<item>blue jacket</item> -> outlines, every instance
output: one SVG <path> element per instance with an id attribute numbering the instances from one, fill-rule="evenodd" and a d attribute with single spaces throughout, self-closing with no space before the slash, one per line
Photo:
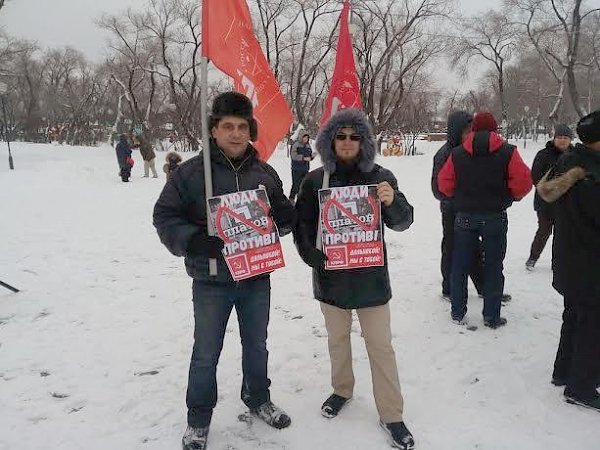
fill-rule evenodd
<path id="1" fill-rule="evenodd" d="M 127 169 L 131 167 L 127 162 L 128 157 L 132 156 L 132 151 L 128 145 L 127 141 L 120 140 L 116 147 L 116 153 L 119 166 L 121 169 L 125 168 Z"/>
<path id="2" fill-rule="evenodd" d="M 290 154 L 292 161 L 292 166 L 291 164 L 292 171 L 309 172 L 310 168 L 310 162 L 303 159 L 303 158 L 308 157 L 312 157 L 312 150 L 309 143 L 304 144 L 300 141 L 296 141 L 292 146 Z"/>

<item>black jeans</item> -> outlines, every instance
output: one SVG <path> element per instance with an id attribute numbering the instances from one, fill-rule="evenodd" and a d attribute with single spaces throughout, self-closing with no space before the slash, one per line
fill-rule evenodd
<path id="1" fill-rule="evenodd" d="M 210 424 L 212 413 L 217 401 L 217 391 L 216 370 L 224 339 L 227 323 L 232 310 L 235 305 L 238 319 L 242 346 L 242 364 L 243 378 L 241 392 L 242 401 L 250 408 L 255 408 L 270 399 L 269 389 L 271 382 L 267 375 L 268 352 L 266 347 L 267 331 L 270 303 L 270 281 L 267 277 L 260 279 L 223 284 L 209 283 L 193 280 L 193 299 L 195 324 L 193 353 L 191 358 L 186 402 L 188 409 L 188 424 L 195 427 L 204 427 Z"/>
<path id="2" fill-rule="evenodd" d="M 554 218 L 550 214 L 543 211 L 537 211 L 538 223 L 538 228 L 532 243 L 530 253 L 529 259 L 535 261 L 539 259 L 552 232 L 554 224 Z"/>
<path id="3" fill-rule="evenodd" d="M 564 304 L 563 321 L 559 344 L 554 365 L 553 378 L 566 380 L 567 384 L 565 393 L 580 399 L 593 399 L 596 394 L 596 386 L 600 379 L 600 306 L 592 307 L 581 302 L 577 296 L 564 296 Z"/>
<path id="4" fill-rule="evenodd" d="M 289 197 L 290 201 L 291 200 L 295 199 L 299 191 L 301 183 L 308 172 L 304 171 L 292 170 L 292 185 Z"/>
<path id="5" fill-rule="evenodd" d="M 496 320 L 500 317 L 501 301 L 504 287 L 503 264 L 506 252 L 508 224 L 506 212 L 499 213 L 457 213 L 455 221 L 455 231 L 451 283 L 452 319 L 462 319 L 467 311 L 467 299 L 464 294 L 468 275 L 471 269 L 474 254 L 481 238 L 485 256 L 483 264 L 484 276 L 483 294 L 484 298 L 483 317 L 490 320 Z"/>
<path id="6" fill-rule="evenodd" d="M 442 285 L 442 294 L 450 297 L 450 285 L 452 265 L 452 257 L 454 245 L 454 234 L 455 218 L 456 214 L 453 208 L 447 207 L 442 207 L 442 222 L 443 236 L 441 246 L 441 263 Z M 473 255 L 472 262 L 469 275 L 478 293 L 483 295 L 483 249 L 480 241 Z M 468 295 L 466 283 L 464 294 L 466 299 Z"/>

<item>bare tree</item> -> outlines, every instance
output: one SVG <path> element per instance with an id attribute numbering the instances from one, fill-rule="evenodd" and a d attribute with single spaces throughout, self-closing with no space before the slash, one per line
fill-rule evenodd
<path id="1" fill-rule="evenodd" d="M 260 29 L 266 56 L 276 78 L 279 80 L 283 53 L 291 46 L 297 45 L 297 42 L 285 42 L 286 33 L 294 26 L 300 15 L 300 11 L 299 4 L 293 0 L 256 0 L 258 10 L 260 18 Z"/>
<path id="2" fill-rule="evenodd" d="M 589 65 L 591 61 L 581 61 L 580 46 L 582 27 L 586 20 L 591 20 L 600 8 L 584 10 L 584 0 L 511 0 L 510 3 L 516 6 L 524 15 L 522 23 L 532 44 L 539 54 L 548 70 L 552 73 L 558 85 L 558 90 L 554 107 L 549 116 L 554 123 L 561 103 L 567 88 L 574 109 L 580 117 L 586 114 L 586 110 L 582 107 L 577 78 L 577 71 L 580 66 Z"/>
<path id="3" fill-rule="evenodd" d="M 516 47 L 516 39 L 515 26 L 508 16 L 502 12 L 490 10 L 477 16 L 464 19 L 460 21 L 465 36 L 458 39 L 454 52 L 453 63 L 461 64 L 465 73 L 469 70 L 469 62 L 474 58 L 490 62 L 495 71 L 501 110 L 502 123 L 506 127 L 508 119 L 507 105 L 505 95 L 505 66 L 512 56 Z"/>
<path id="4" fill-rule="evenodd" d="M 397 122 L 406 95 L 416 90 L 418 85 L 425 79 L 421 75 L 427 63 L 444 49 L 444 42 L 432 33 L 434 23 L 446 13 L 449 2 L 445 0 L 396 0 L 380 1 L 364 0 L 356 2 L 354 12 L 358 30 L 354 45 L 357 53 L 359 76 L 364 109 L 377 132 L 393 127 Z"/>

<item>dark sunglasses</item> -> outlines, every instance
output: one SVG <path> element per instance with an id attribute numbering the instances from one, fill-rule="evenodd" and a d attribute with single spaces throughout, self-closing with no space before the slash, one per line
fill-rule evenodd
<path id="1" fill-rule="evenodd" d="M 339 141 L 345 141 L 348 137 L 352 141 L 360 141 L 361 137 L 359 134 L 351 134 L 340 133 L 336 134 L 335 139 Z"/>

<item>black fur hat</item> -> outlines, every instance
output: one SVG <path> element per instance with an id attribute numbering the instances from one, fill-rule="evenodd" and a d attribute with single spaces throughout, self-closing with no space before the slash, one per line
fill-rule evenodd
<path id="1" fill-rule="evenodd" d="M 579 122 L 577 126 L 577 133 L 581 141 L 585 144 L 592 144 L 596 142 L 600 141 L 600 110 L 597 110 L 586 116 L 582 118 Z"/>
<path id="2" fill-rule="evenodd" d="M 253 105 L 250 99 L 246 96 L 238 92 L 230 91 L 218 95 L 214 100 L 212 106 L 212 112 L 209 118 L 209 130 L 218 124 L 219 120 L 227 116 L 233 116 L 242 118 L 248 121 L 250 128 L 250 140 L 254 142 L 257 138 L 258 131 L 256 121 L 253 117 Z"/>

